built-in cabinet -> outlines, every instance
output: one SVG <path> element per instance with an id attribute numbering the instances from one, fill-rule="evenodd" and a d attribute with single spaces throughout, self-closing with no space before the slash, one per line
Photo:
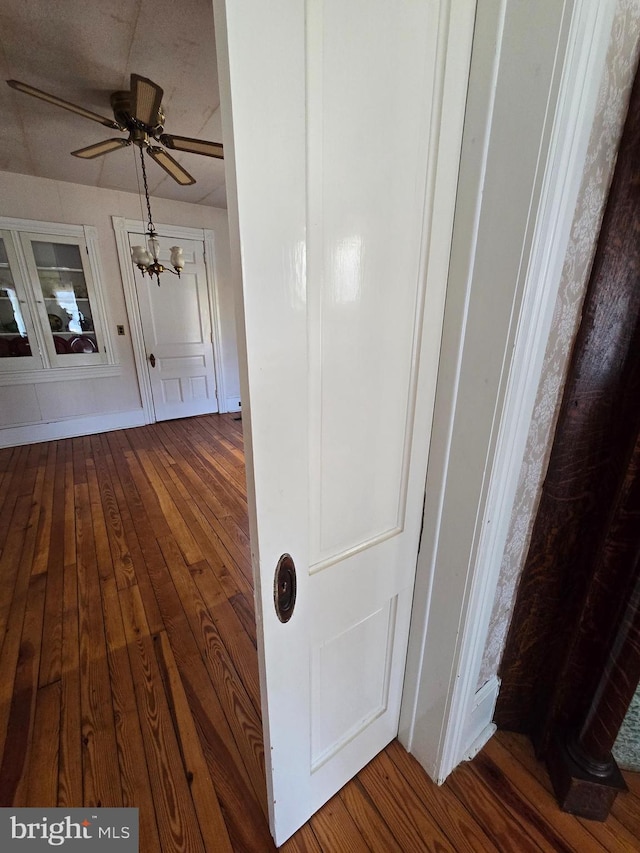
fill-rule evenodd
<path id="1" fill-rule="evenodd" d="M 100 282 L 95 229 L 89 227 L 4 219 L 0 219 L 0 381 L 23 378 L 28 370 L 30 381 L 46 380 L 66 376 L 69 368 L 87 368 L 81 372 L 91 374 L 91 367 L 100 367 L 114 363 Z"/>

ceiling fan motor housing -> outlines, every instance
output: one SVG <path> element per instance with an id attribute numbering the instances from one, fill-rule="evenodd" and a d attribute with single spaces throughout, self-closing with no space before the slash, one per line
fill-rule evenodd
<path id="1" fill-rule="evenodd" d="M 141 129 L 156 139 L 164 132 L 164 128 L 163 124 L 165 120 L 164 110 L 161 106 L 158 112 L 158 120 L 157 124 L 150 126 L 144 124 L 132 116 L 131 111 L 131 91 L 116 91 L 110 95 L 110 100 L 116 122 L 125 130 L 133 131 Z"/>

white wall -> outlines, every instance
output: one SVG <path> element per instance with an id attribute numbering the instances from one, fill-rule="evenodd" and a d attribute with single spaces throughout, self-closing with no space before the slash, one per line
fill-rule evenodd
<path id="1" fill-rule="evenodd" d="M 0 171 L 0 215 L 11 217 L 63 223 L 94 226 L 98 230 L 99 251 L 108 323 L 121 372 L 113 377 L 67 382 L 44 382 L 2 387 L 0 382 L 0 446 L 143 423 L 141 402 L 134 362 L 111 215 L 133 219 L 141 219 L 140 197 L 135 193 L 125 193 Z M 213 269 L 218 291 L 222 331 L 222 371 L 227 399 L 219 401 L 221 410 L 226 410 L 228 401 L 238 400 L 240 395 L 237 359 L 234 310 L 234 285 L 230 268 L 227 210 L 161 199 L 153 199 L 153 213 L 156 221 L 174 225 L 210 229 L 214 232 L 215 254 Z M 117 324 L 125 325 L 126 336 L 117 336 Z"/>

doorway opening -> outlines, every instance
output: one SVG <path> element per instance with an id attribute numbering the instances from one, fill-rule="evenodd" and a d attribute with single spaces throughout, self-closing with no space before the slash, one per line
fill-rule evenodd
<path id="1" fill-rule="evenodd" d="M 223 332 L 216 272 L 216 258 L 213 232 L 199 229 L 159 226 L 165 238 L 162 248 L 168 259 L 168 242 L 173 239 L 179 240 L 184 252 L 185 264 L 181 276 L 164 276 L 159 286 L 154 278 L 140 275 L 132 266 L 130 259 L 130 246 L 145 240 L 138 223 L 113 217 L 135 359 L 146 422 L 171 419 L 235 409 L 235 401 L 228 401 L 225 388 L 225 372 L 223 368 Z"/>

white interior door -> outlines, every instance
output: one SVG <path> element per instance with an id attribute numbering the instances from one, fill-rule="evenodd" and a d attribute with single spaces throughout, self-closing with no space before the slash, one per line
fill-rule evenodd
<path id="1" fill-rule="evenodd" d="M 216 0 L 216 22 L 225 125 L 232 239 L 243 280 L 243 410 L 246 435 L 269 805 L 272 831 L 279 845 L 396 735 L 421 518 L 475 8 L 474 0 L 279 0 L 270 4 L 259 0 Z M 296 566 L 297 598 L 289 621 L 281 621 L 274 606 L 276 567 L 282 554 L 290 554 Z"/>
<path id="2" fill-rule="evenodd" d="M 142 277 L 136 269 L 135 280 L 156 420 L 179 418 L 218 411 L 211 326 L 211 315 L 203 247 L 201 242 L 181 239 L 176 241 L 183 249 L 185 265 L 180 278 L 167 272 L 161 275 L 159 287 L 155 278 Z M 164 237 L 161 241 L 160 261 L 170 269 L 169 250 L 174 241 Z M 146 244 L 144 235 L 129 232 L 129 246 Z"/>

